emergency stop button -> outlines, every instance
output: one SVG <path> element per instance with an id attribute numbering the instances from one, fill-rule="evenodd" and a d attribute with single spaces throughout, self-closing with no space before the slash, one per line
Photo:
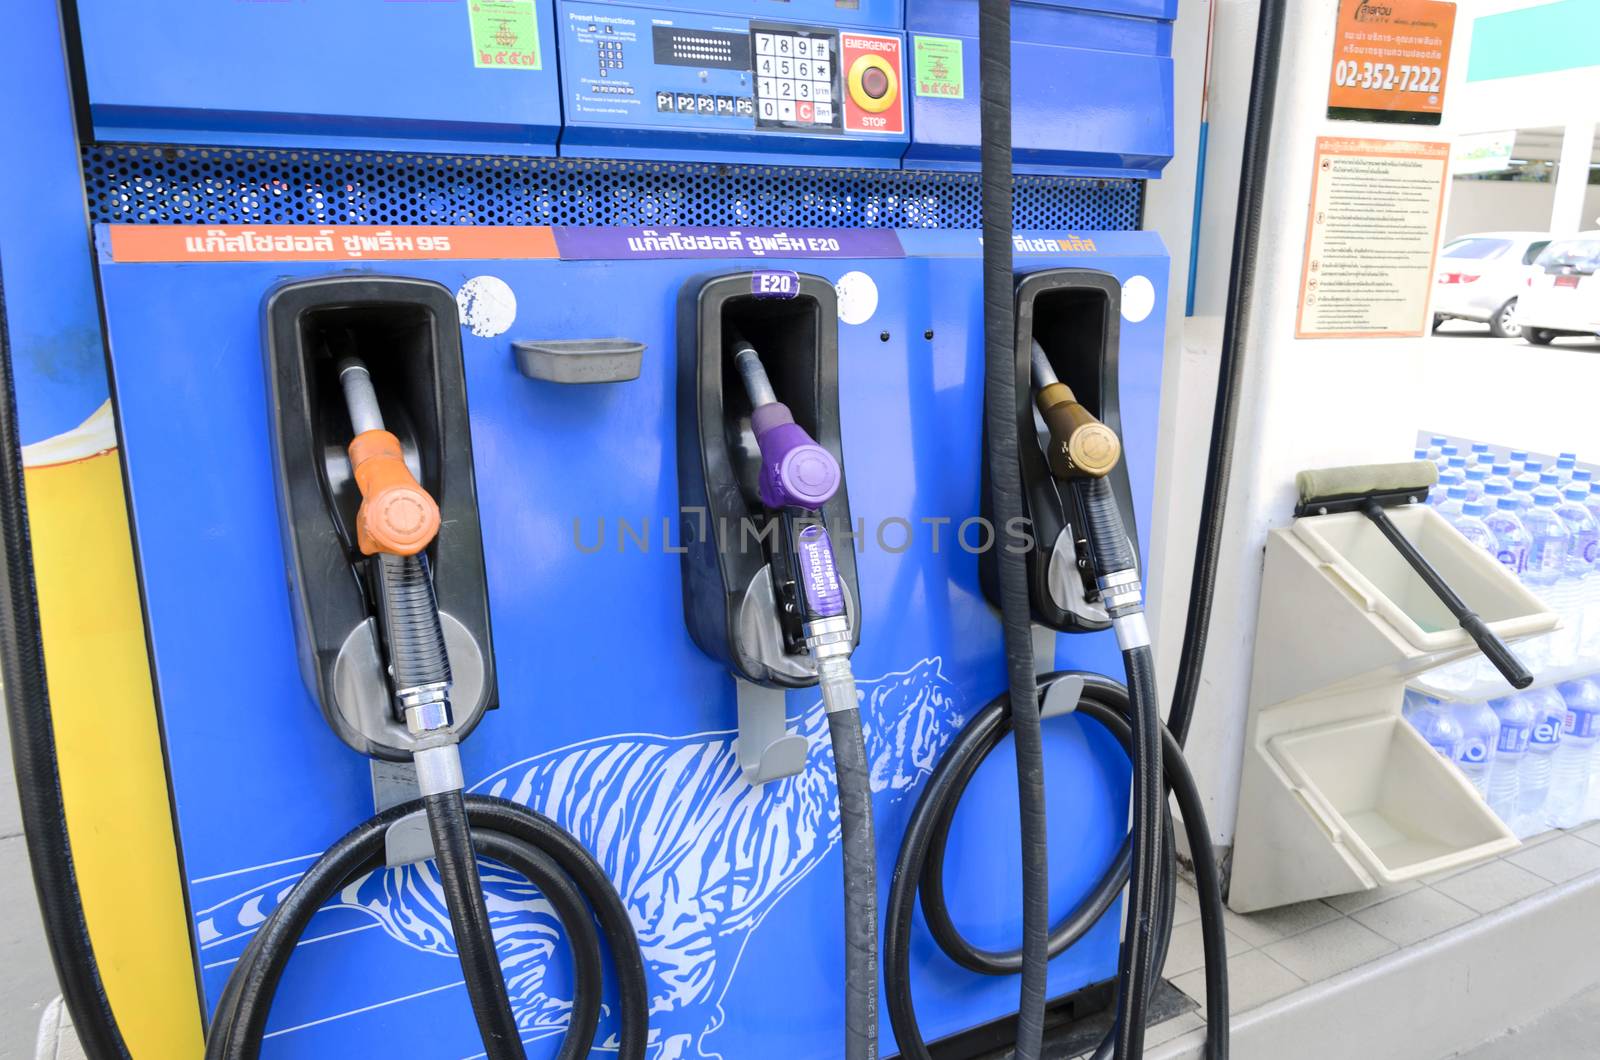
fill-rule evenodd
<path id="1" fill-rule="evenodd" d="M 895 105 L 898 93 L 898 79 L 894 69 L 880 54 L 866 54 L 856 59 L 849 71 L 849 89 L 852 101 L 866 111 L 879 114 Z"/>
<path id="2" fill-rule="evenodd" d="M 903 42 L 898 35 L 873 34 L 842 31 L 839 38 L 840 66 L 845 88 L 841 94 L 844 106 L 843 128 L 846 133 L 905 135 Z"/>

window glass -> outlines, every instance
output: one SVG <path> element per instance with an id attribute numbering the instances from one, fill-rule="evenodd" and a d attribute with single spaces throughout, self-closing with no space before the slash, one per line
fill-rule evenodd
<path id="1" fill-rule="evenodd" d="M 1470 237 L 1452 242 L 1445 247 L 1442 253 L 1443 257 L 1480 260 L 1490 260 L 1501 256 L 1511 245 L 1510 240 L 1476 237 Z"/>
<path id="2" fill-rule="evenodd" d="M 1549 273 L 1567 272 L 1589 275 L 1595 273 L 1600 266 L 1600 239 L 1582 239 L 1555 242 L 1548 246 L 1535 263 Z"/>

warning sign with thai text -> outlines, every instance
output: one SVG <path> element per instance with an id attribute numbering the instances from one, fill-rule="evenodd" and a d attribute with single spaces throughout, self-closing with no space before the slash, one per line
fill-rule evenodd
<path id="1" fill-rule="evenodd" d="M 1438 125 L 1441 119 L 1457 4 L 1442 0 L 1340 0 L 1329 89 L 1328 117 L 1334 119 Z"/>
<path id="2" fill-rule="evenodd" d="M 1444 143 L 1325 138 L 1318 138 L 1296 329 L 1297 338 L 1356 338 L 1421 335 L 1426 332 L 1450 144 Z"/>

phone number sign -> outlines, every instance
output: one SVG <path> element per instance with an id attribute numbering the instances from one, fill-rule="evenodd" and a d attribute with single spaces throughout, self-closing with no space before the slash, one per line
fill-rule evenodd
<path id="1" fill-rule="evenodd" d="M 1332 119 L 1438 125 L 1441 119 L 1457 5 L 1447 0 L 1340 0 L 1329 86 L 1328 116 Z"/>

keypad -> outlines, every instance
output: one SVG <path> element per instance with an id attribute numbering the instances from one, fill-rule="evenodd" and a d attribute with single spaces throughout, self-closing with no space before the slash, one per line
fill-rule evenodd
<path id="1" fill-rule="evenodd" d="M 752 24 L 756 119 L 758 125 L 797 125 L 818 128 L 835 129 L 839 127 L 837 43 L 834 35 L 822 30 L 804 30 Z"/>
<path id="2" fill-rule="evenodd" d="M 622 42 L 609 39 L 601 39 L 596 42 L 597 46 L 600 76 L 604 77 L 615 76 L 610 71 L 619 71 L 625 68 L 624 50 Z"/>

